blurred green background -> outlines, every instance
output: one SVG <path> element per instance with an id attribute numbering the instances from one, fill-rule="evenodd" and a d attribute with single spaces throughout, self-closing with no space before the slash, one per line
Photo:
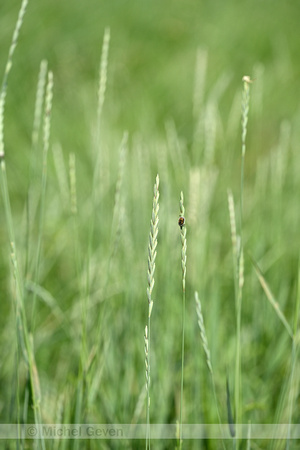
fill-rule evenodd
<path id="1" fill-rule="evenodd" d="M 152 421 L 174 423 L 178 417 L 180 369 L 181 286 L 179 235 L 177 223 L 180 191 L 185 192 L 188 222 L 186 397 L 185 422 L 216 421 L 212 397 L 207 391 L 208 378 L 195 316 L 194 291 L 200 290 L 223 418 L 226 422 L 225 374 L 228 370 L 233 385 L 235 345 L 234 291 L 227 189 L 233 189 L 238 215 L 240 181 L 242 76 L 249 75 L 255 80 L 251 87 L 245 174 L 244 235 L 245 248 L 245 303 L 243 307 L 243 421 L 272 423 L 286 413 L 278 394 L 290 374 L 290 342 L 260 287 L 247 252 L 258 260 L 289 322 L 293 324 L 299 254 L 300 124 L 299 91 L 300 87 L 299 32 L 300 6 L 294 1 L 225 1 L 175 0 L 87 1 L 29 0 L 9 80 L 4 121 L 4 132 L 8 178 L 21 264 L 25 268 L 26 228 L 26 205 L 31 155 L 31 138 L 36 87 L 41 59 L 46 59 L 54 75 L 54 93 L 51 132 L 51 149 L 61 148 L 65 168 L 71 151 L 76 155 L 79 220 L 79 245 L 83 262 L 81 275 L 84 280 L 90 219 L 94 215 L 96 219 L 91 261 L 91 302 L 97 306 L 90 309 L 88 323 L 88 353 L 95 339 L 95 316 L 110 317 L 102 331 L 101 354 L 87 383 L 93 394 L 87 399 L 81 421 L 129 423 L 133 420 L 145 421 L 145 408 L 135 415 L 144 383 L 143 331 L 147 318 L 146 281 L 148 236 L 155 176 L 160 173 L 161 206 L 153 320 L 153 353 L 151 407 Z M 66 197 L 60 188 L 55 157 L 50 149 L 43 256 L 39 283 L 60 308 L 58 312 L 44 300 L 37 304 L 34 336 L 37 365 L 41 380 L 45 421 L 55 421 L 58 408 L 62 408 L 65 422 L 74 419 L 76 407 L 81 325 L 79 288 L 84 282 L 76 278 L 72 230 Z M 17 370 L 13 356 L 14 322 L 10 300 L 9 259 L 5 219 L 0 224 L 1 260 L 2 333 L 1 340 L 5 355 L 0 389 L 6 393 L 0 409 L 4 421 L 15 420 L 15 406 L 8 411 L 5 405 L 14 403 L 15 382 L 9 386 L 12 374 L 19 374 L 21 398 L 26 389 L 25 368 Z M 106 99 L 104 107 L 101 139 L 104 174 L 101 196 L 96 203 L 91 202 L 99 65 L 104 31 L 107 26 L 111 32 Z M 112 220 L 119 161 L 119 146 L 125 129 L 130 133 L 122 192 L 121 237 L 108 274 L 107 265 L 111 256 Z M 0 0 L 0 72 L 4 73 L 7 55 L 20 5 L 18 0 Z M 38 226 L 32 223 L 28 273 L 24 270 L 24 278 L 31 280 L 35 247 L 34 234 Z M 104 314 L 101 306 L 109 298 L 110 302 Z"/>
<path id="2" fill-rule="evenodd" d="M 206 49 L 208 54 L 207 85 L 208 91 L 224 72 L 231 77 L 225 97 L 228 105 L 244 74 L 253 75 L 255 65 L 262 63 L 264 67 L 264 126 L 269 131 L 268 138 L 275 134 L 270 123 L 277 125 L 279 120 L 295 113 L 298 108 L 297 90 L 299 75 L 298 53 L 299 39 L 298 27 L 299 7 L 296 2 L 264 1 L 254 0 L 250 1 L 204 2 L 174 0 L 161 2 L 157 1 L 88 1 L 84 3 L 76 0 L 71 3 L 58 1 L 30 2 L 15 58 L 15 69 L 11 77 L 7 108 L 16 118 L 7 131 L 21 138 L 27 135 L 31 125 L 34 94 L 39 64 L 42 59 L 47 59 L 55 75 L 55 112 L 54 117 L 58 139 L 69 144 L 69 135 L 73 135 L 78 148 L 84 144 L 89 115 L 93 105 L 102 38 L 105 27 L 109 26 L 111 30 L 111 41 L 108 84 L 108 102 L 106 113 L 110 119 L 110 124 L 118 130 L 125 128 L 131 132 L 141 130 L 146 133 L 164 129 L 164 123 L 167 118 L 173 117 L 180 132 L 187 142 L 191 142 L 192 100 L 197 48 Z M 9 45 L 20 2 L 2 0 L 1 5 L 0 29 L 1 45 L 1 67 L 3 72 Z M 228 112 L 224 103 L 224 113 Z"/>

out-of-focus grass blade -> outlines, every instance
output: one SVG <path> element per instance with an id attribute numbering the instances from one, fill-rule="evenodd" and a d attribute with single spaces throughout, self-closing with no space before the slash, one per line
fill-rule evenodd
<path id="1" fill-rule="evenodd" d="M 226 391 L 227 407 L 227 411 L 228 423 L 231 437 L 235 438 L 235 430 L 234 419 L 231 406 L 230 392 L 229 385 L 228 376 L 226 376 Z"/>
<path id="2" fill-rule="evenodd" d="M 291 338 L 293 339 L 293 333 L 291 327 L 288 322 L 285 316 L 281 310 L 279 305 L 271 291 L 258 265 L 252 257 L 250 256 L 260 283 L 271 305 L 288 332 Z"/>

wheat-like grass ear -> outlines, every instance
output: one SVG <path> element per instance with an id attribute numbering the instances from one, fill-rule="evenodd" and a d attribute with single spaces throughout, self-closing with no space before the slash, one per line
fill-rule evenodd
<path id="1" fill-rule="evenodd" d="M 200 329 L 200 333 L 202 345 L 206 357 L 206 361 L 208 369 L 211 375 L 213 376 L 213 372 L 209 347 L 204 322 L 202 311 L 201 303 L 199 299 L 198 292 L 195 292 L 196 311 L 197 313 L 199 329 Z"/>
<path id="2" fill-rule="evenodd" d="M 12 60 L 15 49 L 17 44 L 20 31 L 22 25 L 28 2 L 28 0 L 23 0 L 21 6 L 16 24 L 13 35 L 11 44 L 10 46 L 7 60 L 2 84 L 0 92 L 0 159 L 4 158 L 5 153 L 4 148 L 4 132 L 3 132 L 4 114 L 5 102 L 7 90 L 8 77 L 12 67 Z"/>
<path id="3" fill-rule="evenodd" d="M 221 426 L 221 418 L 218 403 L 213 368 L 211 358 L 205 326 L 204 321 L 201 304 L 197 291 L 196 290 L 195 295 L 196 310 L 200 332 L 200 335 L 203 349 L 205 354 L 206 359 L 206 363 L 210 374 L 214 399 L 216 407 L 217 414 L 220 426 Z M 222 442 L 223 447 L 225 450 L 225 445 L 223 441 Z"/>
<path id="4" fill-rule="evenodd" d="M 159 177 L 157 174 L 154 186 L 154 191 L 152 211 L 150 226 L 148 250 L 148 259 L 147 282 L 148 317 L 148 324 L 145 328 L 144 340 L 145 344 L 145 354 L 146 376 L 147 404 L 146 421 L 147 419 L 146 444 L 146 450 L 150 448 L 150 372 L 151 366 L 150 351 L 151 343 L 150 339 L 151 335 L 151 317 L 153 305 L 152 293 L 155 281 L 154 277 L 155 269 L 155 263 L 157 252 L 157 247 L 158 227 L 159 219 L 158 215 L 159 211 Z"/>

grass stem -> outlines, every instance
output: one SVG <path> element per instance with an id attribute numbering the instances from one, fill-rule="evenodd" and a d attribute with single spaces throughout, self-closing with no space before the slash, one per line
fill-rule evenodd
<path id="1" fill-rule="evenodd" d="M 186 265 L 187 251 L 186 228 L 185 221 L 184 217 L 185 213 L 183 192 L 181 192 L 180 199 L 180 218 L 184 219 L 179 222 L 180 228 L 180 234 L 182 247 L 181 252 L 182 279 L 182 332 L 181 355 L 181 378 L 180 401 L 180 416 L 179 423 L 180 431 L 179 440 L 180 438 L 179 446 L 180 450 L 182 448 L 183 440 L 182 427 L 183 405 L 184 374 L 184 361 L 185 339 L 185 314 L 186 292 Z"/>

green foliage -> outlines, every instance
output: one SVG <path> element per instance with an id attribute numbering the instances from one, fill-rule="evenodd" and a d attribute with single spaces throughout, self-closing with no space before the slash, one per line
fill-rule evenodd
<path id="1" fill-rule="evenodd" d="M 39 421 L 39 414 L 46 423 L 146 423 L 145 359 L 143 336 L 149 313 L 146 294 L 149 227 L 155 176 L 159 174 L 159 222 L 155 229 L 155 285 L 151 282 L 151 394 L 150 423 L 177 423 L 182 402 L 182 423 L 217 423 L 227 421 L 226 379 L 243 423 L 295 423 L 299 421 L 298 395 L 299 229 L 300 154 L 299 149 L 298 71 L 299 26 L 296 6 L 288 2 L 209 2 L 170 0 L 162 2 L 77 0 L 72 3 L 47 1 L 29 3 L 7 83 L 3 124 L 5 157 L 1 162 L 0 284 L 1 300 L 1 422 Z M 182 244 L 178 218 L 178 197 L 184 191 L 185 217 L 188 230 L 184 272 L 185 318 L 183 399 L 181 403 Z M 2 48 L 8 51 L 20 4 L 6 0 L 1 3 L 0 36 Z M 245 146 L 241 184 L 242 142 L 242 76 L 251 75 L 251 95 L 247 99 L 247 122 L 243 116 Z M 151 439 L 152 448 L 174 448 L 176 441 L 158 442 Z M 54 81 L 50 128 L 50 114 L 52 75 L 48 77 L 48 93 L 44 92 L 47 82 L 46 73 L 53 74 Z M 123 442 L 100 441 L 104 448 L 120 448 Z M 2 51 L 0 58 L 0 71 L 5 75 L 7 57 Z M 255 442 L 259 448 L 276 448 L 274 443 Z M 124 443 L 124 448 L 141 448 L 141 442 Z M 199 442 L 189 442 L 182 448 L 199 448 Z M 214 441 L 204 441 L 203 447 L 214 448 Z M 103 35 L 105 41 L 97 84 Z M 195 291 L 202 302 L 195 309 Z M 88 448 L 100 448 L 92 440 Z M 233 386 L 237 377 L 242 385 Z"/>

